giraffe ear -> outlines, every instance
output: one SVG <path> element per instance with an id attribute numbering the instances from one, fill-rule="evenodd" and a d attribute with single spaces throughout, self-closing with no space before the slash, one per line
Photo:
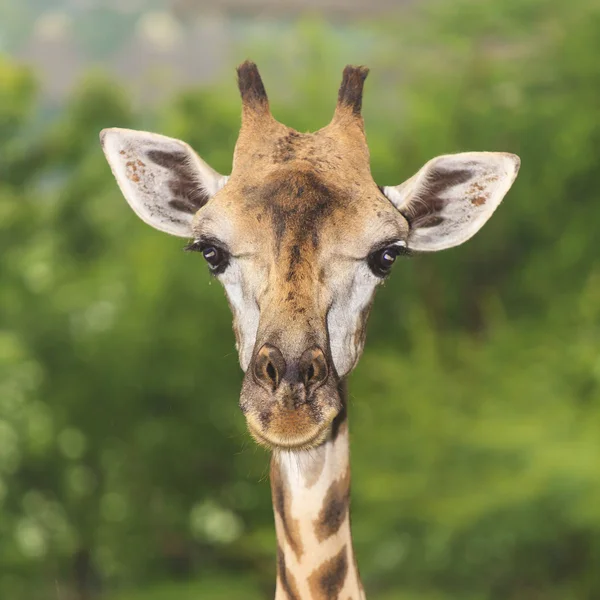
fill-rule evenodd
<path id="1" fill-rule="evenodd" d="M 156 134 L 125 129 L 113 128 L 103 130 L 100 135 L 103 150 L 123 195 L 136 214 L 145 222 L 157 229 L 181 237 L 192 237 L 191 223 L 194 215 L 226 182 L 228 178 L 217 173 L 195 153 L 191 147 L 182 141 Z"/>
<path id="2" fill-rule="evenodd" d="M 383 188 L 383 192 L 409 222 L 410 228 L 408 247 L 418 251 L 436 251 L 459 245 L 472 237 L 492 215 L 515 180 L 521 161 L 515 154 L 483 152 L 469 152 L 437 157 L 425 164 L 415 175 L 399 186 Z"/>

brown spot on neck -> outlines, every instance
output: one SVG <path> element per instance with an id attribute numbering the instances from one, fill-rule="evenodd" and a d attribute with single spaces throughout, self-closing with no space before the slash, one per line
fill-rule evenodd
<path id="1" fill-rule="evenodd" d="M 305 475 L 305 483 L 307 488 L 309 489 L 315 485 L 319 479 L 322 473 L 325 463 L 325 459 L 326 457 L 324 452 L 319 452 L 316 456 L 314 461 L 309 467 Z"/>
<path id="2" fill-rule="evenodd" d="M 347 548 L 345 544 L 337 555 L 321 564 L 318 568 L 313 571 L 308 580 L 312 600 L 337 600 L 343 587 L 348 573 L 348 567 Z"/>
<path id="3" fill-rule="evenodd" d="M 317 518 L 314 522 L 315 535 L 320 543 L 337 533 L 345 520 L 349 510 L 350 488 L 350 470 L 348 466 L 344 475 L 331 484 L 324 499 L 322 508 Z"/>
<path id="4" fill-rule="evenodd" d="M 301 600 L 295 579 L 286 566 L 285 556 L 280 546 L 277 547 L 277 573 L 281 587 L 286 595 L 288 600 Z"/>

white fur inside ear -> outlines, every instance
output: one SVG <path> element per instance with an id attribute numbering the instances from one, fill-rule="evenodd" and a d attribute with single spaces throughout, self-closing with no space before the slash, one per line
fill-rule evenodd
<path id="1" fill-rule="evenodd" d="M 406 218 L 410 225 L 408 247 L 418 251 L 436 251 L 459 245 L 472 237 L 492 215 L 513 183 L 519 170 L 520 160 L 516 155 L 505 153 L 469 152 L 438 157 L 430 161 L 414 176 L 399 186 L 383 188 L 384 193 Z"/>
<path id="2" fill-rule="evenodd" d="M 227 178 L 217 173 L 195 153 L 189 145 L 179 140 L 156 134 L 125 129 L 114 128 L 103 130 L 100 135 L 103 150 L 123 195 L 136 214 L 145 222 L 157 229 L 181 237 L 192 237 L 191 225 L 194 214 L 215 194 L 225 185 Z"/>

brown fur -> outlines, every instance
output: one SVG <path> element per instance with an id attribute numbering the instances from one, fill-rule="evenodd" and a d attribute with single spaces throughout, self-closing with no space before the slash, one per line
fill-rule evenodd
<path id="1" fill-rule="evenodd" d="M 260 75 L 256 65 L 250 61 L 246 61 L 239 66 L 237 70 L 238 80 L 238 85 L 244 107 L 250 108 L 263 111 L 268 109 L 268 98 Z"/>
<path id="2" fill-rule="evenodd" d="M 186 153 L 163 152 L 156 150 L 151 150 L 147 155 L 150 161 L 167 168 L 172 175 L 169 185 L 174 198 L 168 202 L 183 212 L 194 214 L 205 205 L 209 198 L 207 193 L 199 187 L 195 175 L 194 168 L 188 164 Z M 138 160 L 137 165 L 133 165 L 133 173 L 131 178 L 137 177 L 137 168 L 141 169 L 145 166 L 143 162 Z"/>
<path id="3" fill-rule="evenodd" d="M 350 486 L 350 470 L 348 466 L 343 476 L 332 483 L 325 497 L 322 508 L 317 519 L 314 523 L 314 528 L 317 539 L 321 542 L 337 533 L 342 525 L 347 516 L 349 508 Z"/>
<path id="4" fill-rule="evenodd" d="M 306 485 L 308 489 L 312 488 L 319 480 L 323 471 L 325 464 L 325 456 L 322 452 L 315 457 L 315 458 L 309 468 L 305 474 Z"/>
<path id="5" fill-rule="evenodd" d="M 287 567 L 285 560 L 285 554 L 279 545 L 277 551 L 277 573 L 279 581 L 283 590 L 287 596 L 288 600 L 301 600 L 301 597 L 299 593 L 295 579 Z"/>
<path id="6" fill-rule="evenodd" d="M 348 568 L 347 547 L 344 545 L 340 551 L 332 558 L 326 561 L 312 572 L 308 580 L 312 600 L 336 600 L 343 588 L 348 572 Z"/>
<path id="7" fill-rule="evenodd" d="M 450 172 L 438 170 L 434 170 L 430 175 L 430 179 L 424 189 L 425 193 L 417 201 L 413 201 L 404 211 L 405 217 L 411 222 L 411 226 L 423 228 L 433 227 L 439 225 L 443 220 L 438 214 L 444 207 L 447 201 L 441 194 L 450 187 L 468 181 L 472 178 L 472 174 L 470 170 L 454 171 Z"/>
<path id="8" fill-rule="evenodd" d="M 362 98 L 364 82 L 369 72 L 368 68 L 362 66 L 356 67 L 348 66 L 344 69 L 342 82 L 338 96 L 338 107 L 348 107 L 355 114 L 359 114 L 362 107 Z"/>

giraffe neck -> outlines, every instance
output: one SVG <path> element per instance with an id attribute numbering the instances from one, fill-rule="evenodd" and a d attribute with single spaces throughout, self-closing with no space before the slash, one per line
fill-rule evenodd
<path id="1" fill-rule="evenodd" d="M 350 485 L 349 443 L 346 409 L 335 420 L 330 439 L 317 448 L 305 451 L 279 451 L 273 454 L 271 465 L 271 484 L 278 546 L 277 555 L 277 582 L 275 600 L 364 600 L 364 593 L 355 560 L 351 537 L 349 507 Z"/>

